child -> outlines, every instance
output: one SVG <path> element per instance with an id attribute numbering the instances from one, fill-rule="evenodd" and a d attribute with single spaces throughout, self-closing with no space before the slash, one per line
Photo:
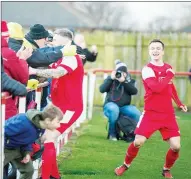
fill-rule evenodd
<path id="1" fill-rule="evenodd" d="M 63 118 L 63 114 L 61 110 L 57 107 L 51 104 L 49 104 L 42 112 L 33 109 L 26 112 L 26 114 L 19 114 L 5 121 L 5 133 L 4 131 L 5 139 L 5 147 L 4 156 L 5 154 L 4 162 L 4 166 L 11 161 L 13 161 L 17 168 L 20 172 L 21 174 L 20 178 L 25 179 L 32 179 L 33 171 L 34 171 L 33 167 L 32 162 L 30 159 L 30 153 L 32 150 L 32 145 L 35 141 L 37 139 L 41 137 L 45 130 L 46 129 L 50 130 L 50 131 L 54 130 L 59 127 L 60 127 L 60 122 Z"/>

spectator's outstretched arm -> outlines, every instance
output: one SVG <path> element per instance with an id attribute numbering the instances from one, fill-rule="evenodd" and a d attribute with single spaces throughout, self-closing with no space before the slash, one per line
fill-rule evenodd
<path id="1" fill-rule="evenodd" d="M 95 54 L 91 52 L 86 48 L 84 49 L 83 49 L 85 57 L 86 55 L 86 60 L 90 62 L 95 62 L 97 57 L 97 54 L 99 53 L 95 53 Z"/>
<path id="2" fill-rule="evenodd" d="M 113 81 L 111 78 L 111 76 L 108 76 L 104 81 L 104 82 L 100 87 L 99 89 L 101 93 L 108 92 L 109 92 L 110 89 L 112 85 Z"/>
<path id="3" fill-rule="evenodd" d="M 34 68 L 41 67 L 46 67 L 62 58 L 64 56 L 72 56 L 76 54 L 76 46 L 72 45 L 70 46 L 66 46 L 62 48 L 60 47 L 55 48 L 57 47 L 44 48 L 44 50 L 39 50 L 34 51 L 31 57 L 27 59 L 28 65 Z M 55 49 L 54 51 L 52 50 Z"/>
<path id="4" fill-rule="evenodd" d="M 11 93 L 12 95 L 17 96 L 26 96 L 27 94 L 27 90 L 25 86 L 25 85 L 22 84 L 15 80 L 10 78 L 6 73 L 1 73 L 2 77 L 2 91 L 7 91 Z"/>
<path id="5" fill-rule="evenodd" d="M 142 71 L 142 77 L 143 79 L 151 90 L 156 93 L 160 93 L 170 82 L 174 76 L 174 74 L 171 70 L 167 70 L 167 75 L 163 80 L 159 81 L 157 81 L 156 77 L 153 70 L 149 67 L 144 67 Z"/>
<path id="6" fill-rule="evenodd" d="M 34 68 L 41 67 L 46 67 L 62 58 L 63 55 L 61 50 L 58 49 L 58 50 L 47 52 L 43 52 L 39 50 L 35 50 L 30 58 L 27 59 L 27 63 L 30 64 L 28 65 Z"/>

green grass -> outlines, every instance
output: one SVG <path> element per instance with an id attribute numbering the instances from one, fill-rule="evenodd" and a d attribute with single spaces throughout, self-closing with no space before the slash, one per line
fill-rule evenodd
<path id="1" fill-rule="evenodd" d="M 73 136 L 68 144 L 64 148 L 59 158 L 59 168 L 63 179 L 116 179 L 120 177 L 114 176 L 114 168 L 123 163 L 124 158 L 127 148 L 129 144 L 123 141 L 117 141 L 117 142 L 106 140 L 107 131 L 106 130 L 106 121 L 101 110 L 95 110 L 92 120 L 83 125 L 79 131 L 77 131 L 77 135 Z M 134 161 L 129 171 L 126 172 L 121 178 L 136 179 L 162 179 L 161 173 L 161 169 L 163 165 L 165 156 L 168 149 L 167 143 L 163 142 L 159 133 L 157 131 L 145 144 L 141 149 L 138 156 Z M 178 111 L 177 116 L 179 117 L 178 121 L 181 131 L 182 138 L 181 142 L 182 146 L 179 160 L 177 162 L 173 168 L 172 171 L 175 179 L 191 179 L 191 114 L 184 114 Z"/>

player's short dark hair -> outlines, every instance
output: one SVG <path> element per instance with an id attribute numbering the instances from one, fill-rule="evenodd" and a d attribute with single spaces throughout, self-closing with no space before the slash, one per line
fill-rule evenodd
<path id="1" fill-rule="evenodd" d="M 150 41 L 149 46 L 151 43 L 155 43 L 158 42 L 162 44 L 163 49 L 164 51 L 164 47 L 165 47 L 163 42 L 161 40 L 157 39 L 152 39 L 154 40 Z"/>
<path id="2" fill-rule="evenodd" d="M 66 37 L 70 39 L 71 40 L 73 40 L 73 32 L 66 28 L 61 28 L 63 29 L 58 29 L 53 33 L 56 34 L 57 34 L 63 37 Z"/>

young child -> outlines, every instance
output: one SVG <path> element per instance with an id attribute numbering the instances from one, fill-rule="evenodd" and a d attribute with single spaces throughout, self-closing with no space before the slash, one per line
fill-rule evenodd
<path id="1" fill-rule="evenodd" d="M 49 104 L 42 112 L 33 109 L 26 112 L 26 114 L 19 114 L 5 121 L 5 129 L 4 133 L 5 137 L 5 143 L 4 156 L 5 154 L 4 162 L 4 166 L 11 161 L 14 163 L 21 174 L 20 178 L 25 179 L 32 179 L 33 171 L 34 171 L 33 167 L 32 162 L 30 159 L 30 153 L 32 150 L 32 145 L 35 141 L 37 139 L 41 137 L 45 130 L 46 129 L 50 130 L 50 131 L 54 130 L 59 127 L 60 127 L 60 122 L 63 118 L 63 114 L 61 110 L 57 107 L 51 104 Z"/>

